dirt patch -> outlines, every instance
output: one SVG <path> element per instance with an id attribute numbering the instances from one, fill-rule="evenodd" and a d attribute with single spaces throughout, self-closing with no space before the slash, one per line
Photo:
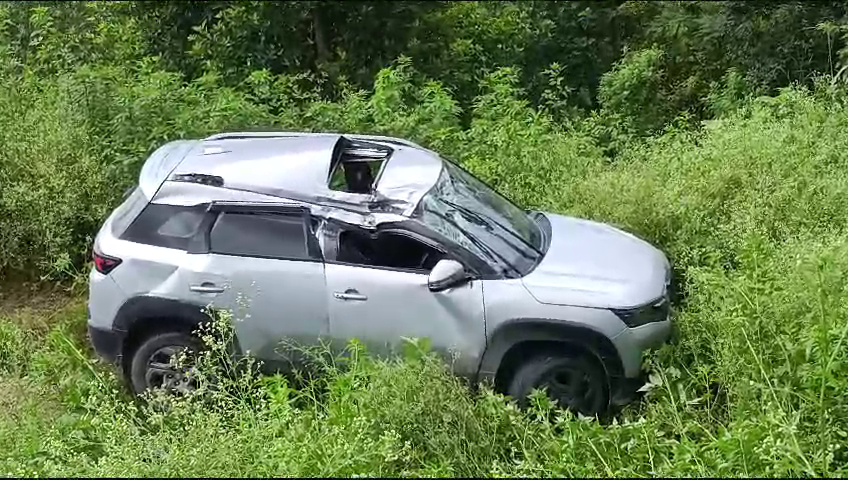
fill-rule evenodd
<path id="1" fill-rule="evenodd" d="M 13 316 L 18 314 L 23 310 L 28 310 L 43 315 L 48 312 L 59 310 L 80 297 L 80 292 L 75 292 L 59 285 L 42 282 L 16 282 L 12 280 L 4 280 L 0 285 L 0 316 Z"/>
<path id="2" fill-rule="evenodd" d="M 44 335 L 59 323 L 77 323 L 77 318 L 81 318 L 81 324 L 84 325 L 85 311 L 85 297 L 78 291 L 73 291 L 54 284 L 17 282 L 2 282 L 0 286 L 0 320 L 12 322 L 38 335 Z"/>

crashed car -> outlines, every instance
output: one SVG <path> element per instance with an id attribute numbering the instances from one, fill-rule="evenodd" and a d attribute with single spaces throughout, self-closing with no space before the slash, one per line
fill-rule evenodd
<path id="1" fill-rule="evenodd" d="M 191 332 L 208 319 L 207 308 L 242 312 L 234 328 L 239 352 L 251 354 L 270 367 L 283 365 L 282 339 L 308 344 L 324 341 L 342 348 L 355 337 L 374 355 L 393 354 L 406 338 L 427 338 L 433 350 L 448 357 L 453 371 L 477 384 L 484 381 L 521 402 L 535 389 L 543 390 L 563 407 L 588 415 L 626 401 L 640 378 L 642 352 L 664 343 L 670 335 L 668 292 L 670 268 L 666 255 L 643 240 L 606 224 L 520 208 L 456 164 L 417 144 L 398 138 L 345 134 L 263 132 L 218 134 L 201 140 L 177 140 L 161 146 L 144 163 L 137 186 L 103 224 L 94 242 L 90 284 L 88 332 L 95 351 L 105 359 L 119 365 L 136 394 L 151 388 L 190 388 L 193 380 L 170 362 L 176 352 L 197 347 Z"/>

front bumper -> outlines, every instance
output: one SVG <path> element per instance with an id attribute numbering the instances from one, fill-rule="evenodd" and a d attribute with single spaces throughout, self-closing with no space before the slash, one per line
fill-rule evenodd
<path id="1" fill-rule="evenodd" d="M 631 402 L 638 396 L 637 390 L 644 385 L 646 378 L 645 372 L 642 371 L 642 356 L 643 352 L 660 346 L 668 341 L 672 335 L 673 325 L 669 316 L 663 321 L 646 324 L 635 328 L 626 328 L 612 340 L 619 354 L 623 370 L 621 377 L 611 378 L 611 405 L 616 406 L 621 406 Z"/>
<path id="2" fill-rule="evenodd" d="M 88 324 L 88 334 L 89 340 L 95 352 L 103 359 L 109 363 L 116 364 L 120 362 L 121 358 L 123 339 L 123 334 L 109 329 L 105 329 L 94 327 Z"/>
<path id="3" fill-rule="evenodd" d="M 668 341 L 672 332 L 672 323 L 669 316 L 664 320 L 647 324 L 633 328 L 626 328 L 612 339 L 621 359 L 624 376 L 628 378 L 637 378 L 641 372 L 642 356 L 643 352 L 660 346 Z"/>

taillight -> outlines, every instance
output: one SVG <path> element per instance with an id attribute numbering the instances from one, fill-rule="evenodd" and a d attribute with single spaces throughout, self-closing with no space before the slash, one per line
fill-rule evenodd
<path id="1" fill-rule="evenodd" d="M 94 264 L 96 270 L 102 274 L 106 275 L 110 272 L 122 262 L 122 260 L 118 258 L 107 256 L 100 253 L 95 250 L 92 255 L 93 260 Z"/>

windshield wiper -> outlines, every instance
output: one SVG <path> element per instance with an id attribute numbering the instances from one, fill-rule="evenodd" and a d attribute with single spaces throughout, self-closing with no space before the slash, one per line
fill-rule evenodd
<path id="1" fill-rule="evenodd" d="M 476 219 L 480 222 L 487 225 L 493 224 L 497 226 L 502 230 L 506 231 L 512 236 L 516 238 L 529 248 L 540 257 L 545 254 L 520 235 L 512 230 L 504 226 L 495 220 L 487 216 L 478 213 L 466 207 L 445 199 L 441 198 L 440 201 Z M 514 248 L 514 249 L 527 258 L 535 261 L 536 259 L 510 242 L 505 242 Z"/>

